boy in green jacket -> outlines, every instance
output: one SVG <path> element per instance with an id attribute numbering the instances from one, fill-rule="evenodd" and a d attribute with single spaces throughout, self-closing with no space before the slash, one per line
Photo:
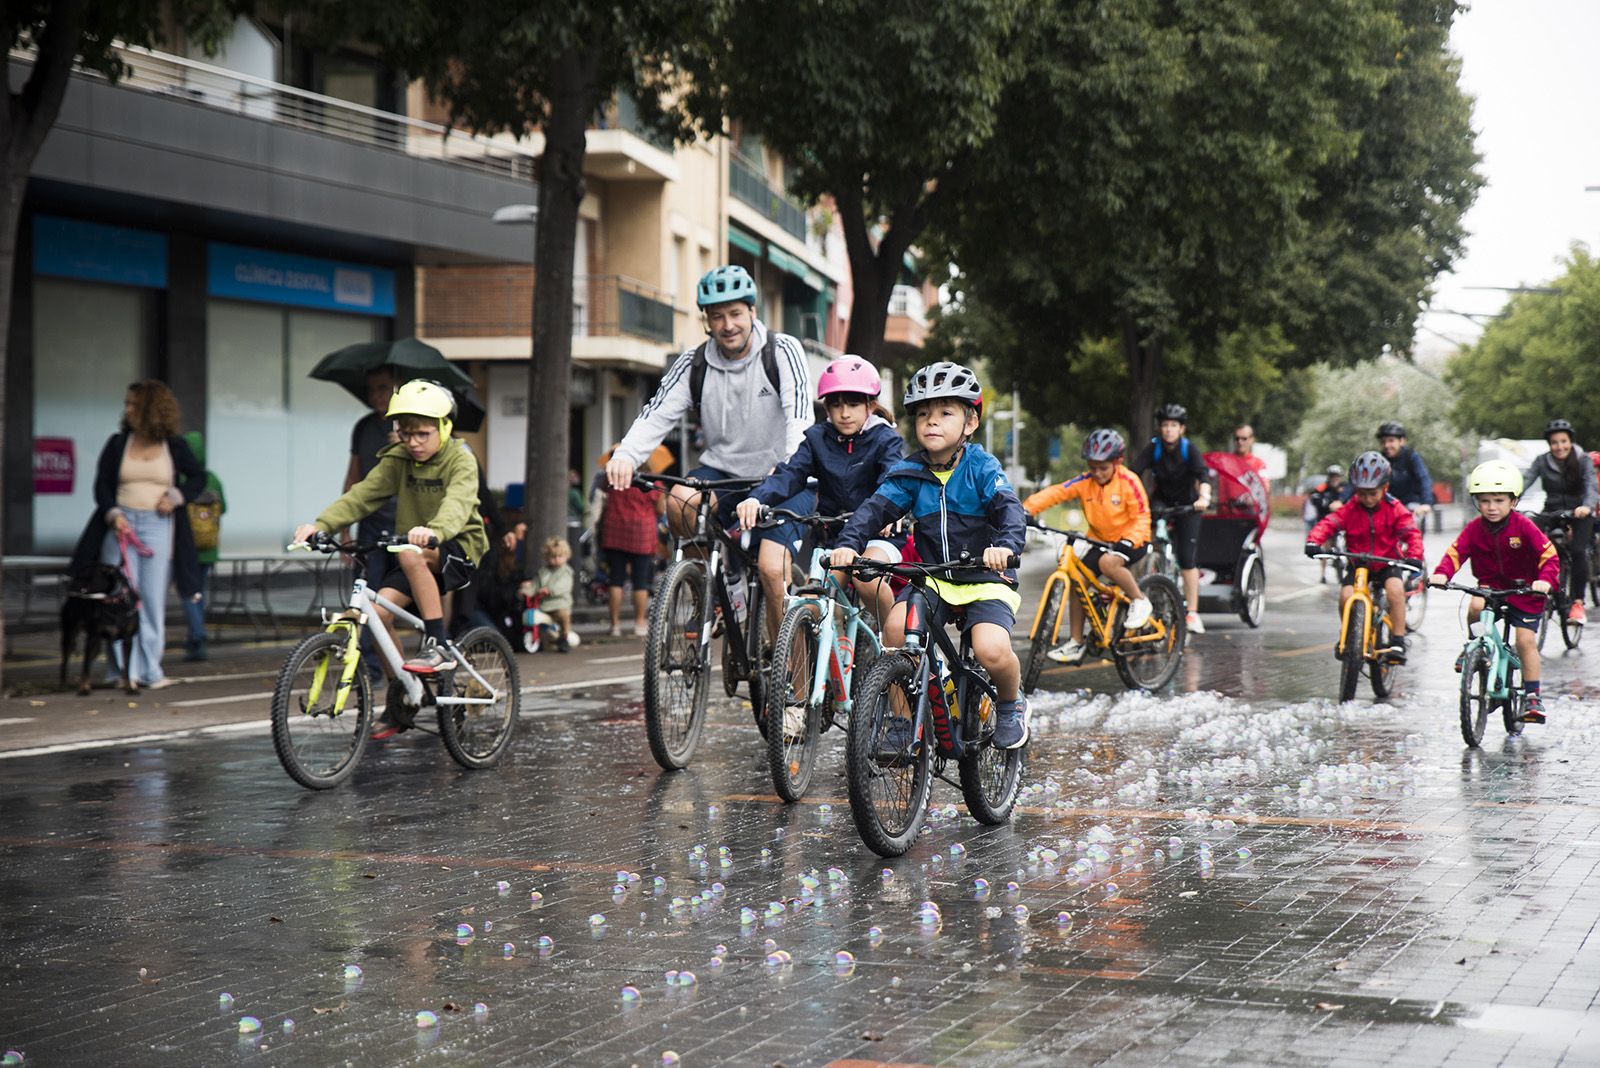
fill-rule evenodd
<path id="1" fill-rule="evenodd" d="M 414 600 L 426 631 L 420 653 L 403 664 L 406 671 L 429 675 L 456 667 L 447 650 L 442 603 L 444 594 L 466 586 L 477 563 L 487 549 L 487 539 L 478 510 L 478 463 L 462 442 L 450 439 L 455 402 L 448 390 L 432 381 L 412 380 L 397 390 L 385 414 L 396 420 L 399 442 L 380 451 L 378 465 L 361 481 L 325 509 L 314 521 L 296 529 L 294 539 L 299 544 L 315 533 L 341 530 L 374 511 L 392 497 L 396 499 L 396 524 L 421 551 L 393 553 L 387 570 L 376 584 L 382 597 L 404 607 Z M 380 608 L 377 614 L 387 628 L 390 614 Z"/>

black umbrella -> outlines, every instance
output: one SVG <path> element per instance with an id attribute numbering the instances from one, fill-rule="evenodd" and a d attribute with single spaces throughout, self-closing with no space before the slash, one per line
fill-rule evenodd
<path id="1" fill-rule="evenodd" d="M 413 337 L 392 341 L 380 341 L 352 344 L 325 356 L 310 372 L 310 377 L 340 385 L 365 405 L 367 401 L 366 375 L 381 367 L 392 367 L 397 383 L 419 378 L 432 380 L 450 389 L 457 401 L 458 413 L 455 422 L 458 429 L 471 433 L 481 428 L 486 410 L 469 376 L 445 358 L 439 350 Z"/>

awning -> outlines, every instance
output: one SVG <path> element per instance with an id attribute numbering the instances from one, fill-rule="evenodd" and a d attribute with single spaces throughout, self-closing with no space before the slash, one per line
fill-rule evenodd
<path id="1" fill-rule="evenodd" d="M 763 252 L 762 243 L 759 239 L 747 234 L 736 227 L 730 225 L 728 232 L 728 243 L 760 259 Z"/>
<path id="2" fill-rule="evenodd" d="M 776 245 L 768 243 L 767 259 L 780 270 L 797 278 L 810 288 L 819 292 L 823 289 L 824 283 L 822 276 L 813 270 L 802 260 L 784 251 Z"/>

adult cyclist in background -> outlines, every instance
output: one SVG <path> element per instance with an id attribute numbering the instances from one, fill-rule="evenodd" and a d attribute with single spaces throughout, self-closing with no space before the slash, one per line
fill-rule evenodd
<path id="1" fill-rule="evenodd" d="M 1376 435 L 1381 453 L 1391 466 L 1392 476 L 1389 493 L 1410 509 L 1421 530 L 1435 502 L 1431 478 L 1419 454 L 1407 444 L 1406 430 L 1400 422 L 1389 421 L 1379 425 Z"/>
<path id="2" fill-rule="evenodd" d="M 1204 626 L 1198 613 L 1199 593 L 1199 574 L 1197 566 L 1197 545 L 1202 513 L 1209 507 L 1212 493 L 1209 470 L 1199 451 L 1185 435 L 1187 419 L 1186 407 L 1169 402 L 1157 410 L 1158 434 L 1128 466 L 1140 477 L 1150 472 L 1152 485 L 1151 502 L 1154 506 L 1177 507 L 1194 506 L 1193 512 L 1168 518 L 1168 527 L 1174 552 L 1181 572 L 1187 608 L 1187 628 L 1190 633 L 1204 633 Z"/>
<path id="3" fill-rule="evenodd" d="M 1543 433 L 1549 450 L 1536 458 L 1524 475 L 1525 481 L 1539 480 L 1545 492 L 1544 512 L 1572 511 L 1572 518 L 1565 522 L 1571 533 L 1569 559 L 1569 620 L 1581 623 L 1586 621 L 1585 597 L 1590 576 L 1588 549 L 1594 537 L 1594 512 L 1600 500 L 1593 463 L 1588 454 L 1575 443 L 1573 426 L 1567 419 L 1550 420 Z M 1548 532 L 1550 523 L 1540 522 L 1540 526 Z"/>
<path id="4" fill-rule="evenodd" d="M 697 284 L 697 299 L 708 341 L 684 352 L 675 360 L 606 465 L 606 479 L 614 489 L 628 488 L 635 472 L 685 415 L 697 412 L 705 443 L 698 465 L 686 477 L 707 480 L 739 478 L 761 479 L 797 450 L 814 418 L 809 371 L 803 348 L 795 337 L 772 331 L 756 317 L 756 283 L 743 267 L 727 264 L 708 271 Z M 802 532 L 798 524 L 790 523 L 754 533 L 759 544 L 758 565 L 766 595 L 769 628 L 775 633 L 790 568 L 790 547 Z M 683 485 L 673 487 L 666 512 L 673 531 L 681 537 L 693 534 L 699 494 Z M 736 492 L 714 497 L 719 521 L 730 531 L 735 526 L 735 507 L 746 493 Z M 815 495 L 807 489 L 777 505 L 802 514 L 815 510 Z"/>

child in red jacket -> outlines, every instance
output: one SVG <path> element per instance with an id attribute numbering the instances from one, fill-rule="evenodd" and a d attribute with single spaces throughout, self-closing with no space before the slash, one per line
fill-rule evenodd
<path id="1" fill-rule="evenodd" d="M 1355 492 L 1351 502 L 1321 519 L 1309 532 L 1305 549 L 1308 556 L 1315 556 L 1336 532 L 1344 531 L 1347 552 L 1414 561 L 1420 570 L 1423 563 L 1423 540 L 1410 510 L 1387 492 L 1392 470 L 1389 461 L 1375 450 L 1358 455 L 1350 470 L 1350 484 Z M 1392 643 L 1387 653 L 1391 663 L 1405 664 L 1409 645 L 1405 624 L 1406 597 L 1401 569 L 1390 565 L 1371 573 L 1371 582 L 1385 591 Z M 1340 591 L 1340 617 L 1353 592 L 1353 569 L 1346 569 Z"/>
<path id="2" fill-rule="evenodd" d="M 1443 586 L 1469 559 L 1478 585 L 1492 589 L 1506 589 L 1518 582 L 1530 582 L 1534 594 L 1509 597 L 1504 610 L 1512 624 L 1516 650 L 1522 664 L 1525 693 L 1523 722 L 1541 724 L 1546 721 L 1540 694 L 1540 663 L 1536 635 L 1545 597 L 1559 577 L 1559 554 L 1543 531 L 1527 517 L 1513 510 L 1524 488 L 1522 472 L 1506 461 L 1491 461 L 1474 468 L 1466 485 L 1481 516 L 1468 523 L 1446 552 L 1429 580 L 1434 586 Z M 1476 619 L 1484 609 L 1484 599 L 1473 597 L 1469 606 L 1469 619 Z M 1455 670 L 1462 671 L 1462 658 L 1457 658 Z"/>

